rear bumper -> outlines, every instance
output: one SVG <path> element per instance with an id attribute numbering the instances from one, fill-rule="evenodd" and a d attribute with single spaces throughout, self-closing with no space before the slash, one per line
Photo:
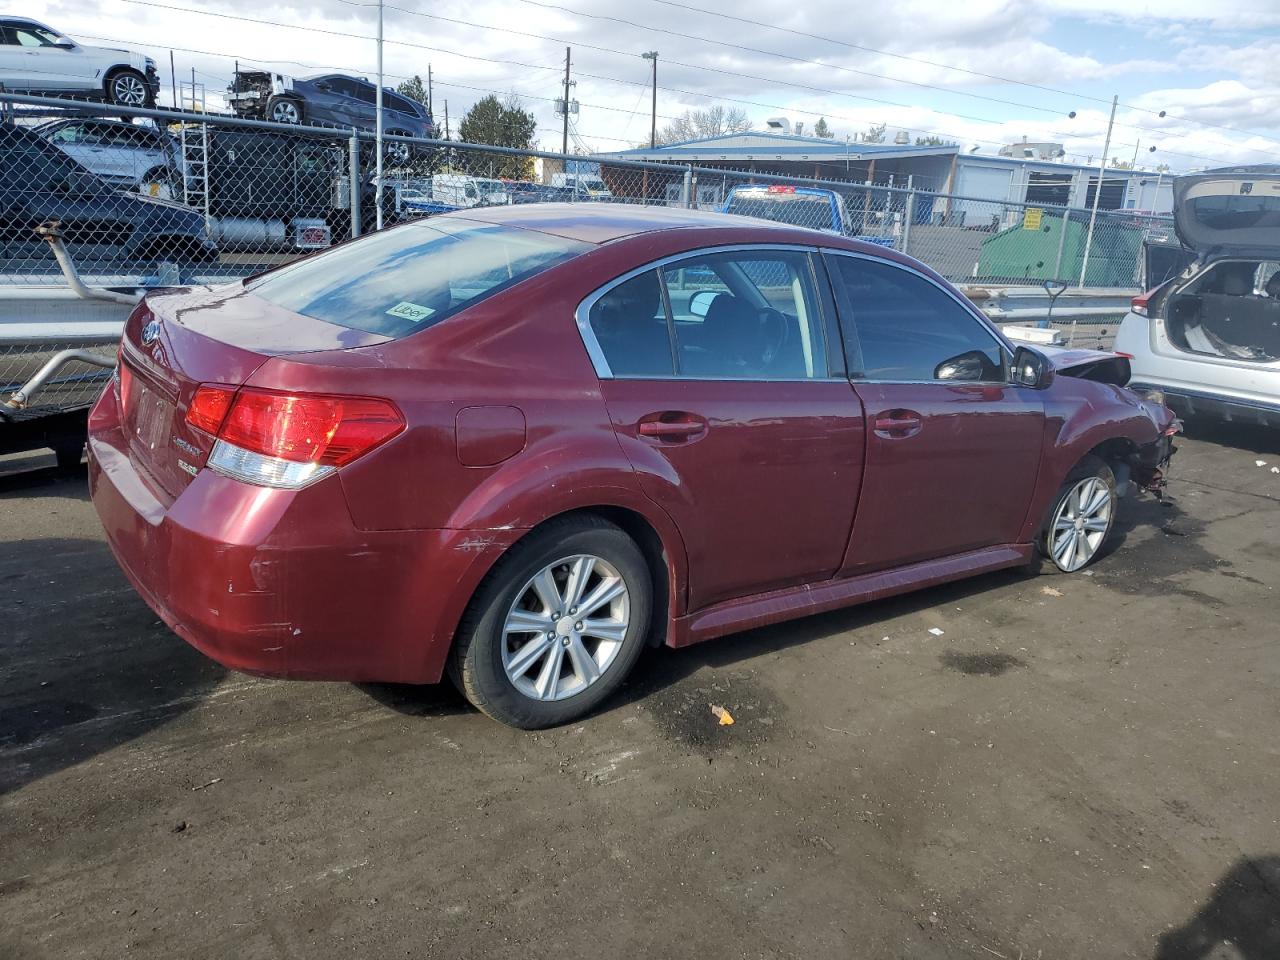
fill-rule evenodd
<path id="1" fill-rule="evenodd" d="M 1130 388 L 1141 393 L 1159 391 L 1164 394 L 1167 406 L 1184 416 L 1207 415 L 1233 422 L 1242 422 L 1280 428 L 1280 401 L 1274 402 L 1235 396 L 1206 389 L 1196 389 L 1177 384 L 1165 384 L 1143 380 L 1129 383 Z"/>
<path id="2" fill-rule="evenodd" d="M 89 417 L 90 492 L 113 554 L 133 586 L 159 617 L 192 646 L 229 668 L 256 674 L 289 678 L 420 683 L 439 681 L 458 620 L 485 571 L 521 531 L 362 531 L 355 528 L 336 476 L 299 491 L 271 490 L 240 483 L 203 468 L 171 503 L 127 454 L 113 391 L 107 389 Z"/>

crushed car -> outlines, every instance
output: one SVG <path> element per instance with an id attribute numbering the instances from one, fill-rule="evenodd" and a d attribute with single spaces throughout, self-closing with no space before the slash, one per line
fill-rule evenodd
<path id="1" fill-rule="evenodd" d="M 1116 335 L 1115 350 L 1130 359 L 1135 389 L 1161 394 L 1181 414 L 1203 414 L 1280 427 L 1280 165 L 1225 168 L 1177 178 L 1174 182 L 1175 228 L 1180 244 L 1194 259 L 1182 272 L 1135 298 Z"/>

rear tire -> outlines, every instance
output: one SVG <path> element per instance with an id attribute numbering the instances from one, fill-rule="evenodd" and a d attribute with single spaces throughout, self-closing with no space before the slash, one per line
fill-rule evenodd
<path id="1" fill-rule="evenodd" d="M 1039 541 L 1043 572 L 1074 573 L 1084 569 L 1105 552 L 1118 508 L 1118 499 L 1113 471 L 1101 458 L 1089 454 L 1068 475 L 1051 507 Z"/>
<path id="2" fill-rule="evenodd" d="M 481 711 L 503 723 L 528 730 L 568 723 L 595 708 L 620 687 L 645 645 L 652 606 L 652 582 L 648 566 L 638 545 L 618 527 L 596 516 L 578 516 L 550 522 L 513 547 L 484 579 L 460 625 L 450 663 L 450 674 L 466 698 Z"/>

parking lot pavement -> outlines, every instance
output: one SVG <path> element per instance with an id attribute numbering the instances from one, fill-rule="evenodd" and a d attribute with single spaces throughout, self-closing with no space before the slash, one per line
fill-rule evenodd
<path id="1" fill-rule="evenodd" d="M 1280 581 L 1280 476 L 1254 461 L 1280 464 L 1280 437 L 1205 426 L 1178 453 L 1167 506 L 1148 498 L 1126 501 L 1118 547 L 1086 576 L 999 575 L 645 658 L 625 696 L 582 724 L 532 735 L 504 728 L 473 712 L 449 689 L 282 683 L 227 673 L 169 634 L 128 587 L 108 555 L 80 477 L 60 480 L 51 469 L 0 478 L 0 956 L 9 957 L 773 957 L 1280 957 L 1280 665 L 1276 586 Z M 726 707 L 737 722 L 718 726 L 711 705 Z"/>

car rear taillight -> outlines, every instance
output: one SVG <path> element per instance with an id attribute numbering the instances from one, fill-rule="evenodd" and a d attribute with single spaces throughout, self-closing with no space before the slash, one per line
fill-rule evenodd
<path id="1" fill-rule="evenodd" d="M 186 419 L 188 423 L 216 436 L 236 393 L 236 388 L 210 384 L 201 384 L 195 393 L 188 408 Z"/>
<path id="2" fill-rule="evenodd" d="M 1156 291 L 1153 289 L 1132 298 L 1131 303 L 1131 311 L 1141 316 L 1148 316 L 1148 310 L 1149 302 L 1152 296 Z"/>
<path id="3" fill-rule="evenodd" d="M 254 388 L 234 389 L 219 385 L 204 384 L 195 393 L 187 414 L 187 422 L 217 437 L 207 464 L 218 472 L 254 484 L 293 489 L 302 488 L 365 454 L 404 430 L 405 420 L 395 404 L 378 398 L 284 392 Z"/>

